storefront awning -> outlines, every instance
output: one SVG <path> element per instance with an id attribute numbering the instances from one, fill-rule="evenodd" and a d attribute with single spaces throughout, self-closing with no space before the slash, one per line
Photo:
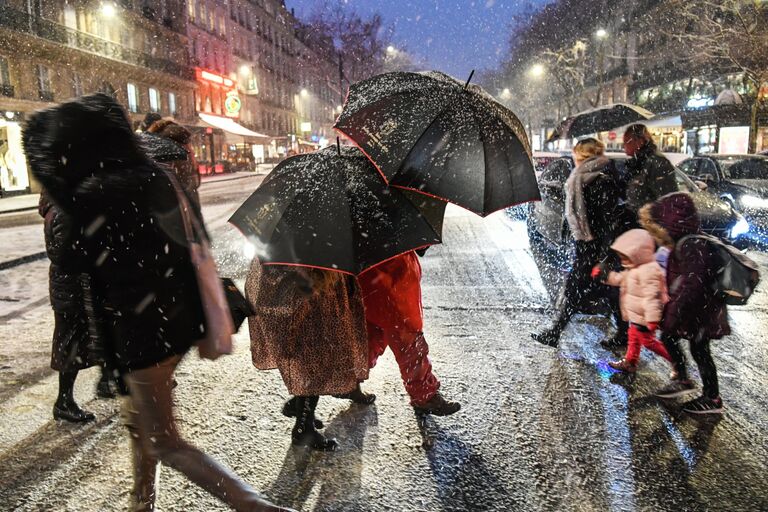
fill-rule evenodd
<path id="1" fill-rule="evenodd" d="M 222 130 L 225 132 L 225 137 L 227 142 L 232 144 L 241 143 L 244 141 L 263 144 L 270 142 L 273 137 L 250 130 L 239 124 L 234 119 L 202 113 L 198 114 L 203 123 Z"/>

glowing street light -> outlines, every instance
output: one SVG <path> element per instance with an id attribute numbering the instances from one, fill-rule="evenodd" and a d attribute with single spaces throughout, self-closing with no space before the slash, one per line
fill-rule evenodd
<path id="1" fill-rule="evenodd" d="M 341 105 L 337 105 L 336 110 L 337 113 L 341 113 L 343 110 L 343 106 Z"/>
<path id="2" fill-rule="evenodd" d="M 239 73 L 244 77 L 248 77 L 251 73 L 251 68 L 247 65 L 243 64 L 239 69 Z"/>
<path id="3" fill-rule="evenodd" d="M 606 30 L 601 28 L 596 31 L 595 36 L 599 39 L 604 39 L 606 36 L 607 38 L 608 33 Z"/>
<path id="4" fill-rule="evenodd" d="M 529 73 L 530 75 L 535 78 L 540 78 L 545 73 L 545 69 L 543 65 L 541 64 L 535 64 L 530 68 Z"/>
<path id="5" fill-rule="evenodd" d="M 397 51 L 397 50 L 394 46 L 390 45 L 389 45 L 386 50 L 389 55 L 394 55 Z"/>
<path id="6" fill-rule="evenodd" d="M 309 94 L 308 90 L 303 88 L 302 90 L 301 88 L 300 94 L 302 98 L 306 98 L 310 95 Z"/>
<path id="7" fill-rule="evenodd" d="M 101 9 L 101 13 L 104 17 L 109 18 L 113 18 L 116 14 L 116 9 L 113 3 L 109 2 L 106 2 L 102 4 Z"/>
<path id="8" fill-rule="evenodd" d="M 501 93 L 501 98 L 506 100 L 511 98 L 511 90 L 508 88 L 504 88 Z"/>

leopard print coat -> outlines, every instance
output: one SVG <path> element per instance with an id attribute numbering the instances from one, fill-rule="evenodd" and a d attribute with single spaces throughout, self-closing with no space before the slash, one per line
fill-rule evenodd
<path id="1" fill-rule="evenodd" d="M 255 367 L 262 370 L 278 368 L 287 388 L 292 395 L 303 396 L 342 394 L 353 390 L 359 382 L 368 379 L 368 347 L 363 304 L 360 289 L 354 277 L 344 275 L 329 289 L 302 290 L 307 284 L 305 275 L 323 271 L 276 265 L 261 266 L 255 259 L 245 282 L 246 297 L 256 313 L 249 318 L 252 359 Z"/>

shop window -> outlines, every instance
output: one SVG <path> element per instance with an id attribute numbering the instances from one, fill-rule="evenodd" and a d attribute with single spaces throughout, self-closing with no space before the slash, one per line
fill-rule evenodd
<path id="1" fill-rule="evenodd" d="M 188 15 L 189 19 L 191 22 L 195 22 L 196 16 L 196 12 L 197 0 L 189 0 L 187 4 L 188 6 Z"/>
<path id="2" fill-rule="evenodd" d="M 176 115 L 177 111 L 176 99 L 176 95 L 174 93 L 170 92 L 168 94 L 168 105 L 169 113 L 174 116 Z"/>
<path id="3" fill-rule="evenodd" d="M 41 65 L 37 65 L 37 78 L 39 98 L 43 101 L 53 101 L 54 98 L 50 78 L 50 70 L 48 67 Z"/>
<path id="4" fill-rule="evenodd" d="M 154 88 L 149 88 L 149 100 L 150 108 L 151 112 L 160 112 L 161 108 L 161 104 L 159 91 Z"/>
<path id="5" fill-rule="evenodd" d="M 127 90 L 128 108 L 130 112 L 135 113 L 139 112 L 139 99 L 138 90 L 136 86 L 131 83 L 127 83 Z"/>

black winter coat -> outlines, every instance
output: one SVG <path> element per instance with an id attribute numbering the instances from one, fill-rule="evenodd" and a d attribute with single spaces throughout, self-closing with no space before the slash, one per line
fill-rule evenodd
<path id="1" fill-rule="evenodd" d="M 622 191 L 618 180 L 616 167 L 614 161 L 609 161 L 603 170 L 601 176 L 584 187 L 583 193 L 589 225 L 596 242 L 602 248 L 607 251 L 617 235 L 617 216 L 620 210 L 619 202 Z"/>
<path id="2" fill-rule="evenodd" d="M 667 194 L 679 191 L 674 172 L 674 167 L 666 157 L 658 151 L 655 145 L 648 144 L 638 150 L 634 157 L 627 160 L 626 167 L 627 174 L 626 197 L 629 208 L 636 214 L 645 204 L 650 203 Z"/>
<path id="3" fill-rule="evenodd" d="M 71 218 L 53 205 L 45 193 L 40 197 L 39 212 L 44 220 L 44 232 L 46 252 L 51 263 L 49 271 L 49 293 L 51 305 L 55 312 L 67 315 L 83 316 L 85 314 L 82 293 L 77 266 L 72 264 L 77 260 L 77 251 L 72 248 L 73 227 Z"/>
<path id="4" fill-rule="evenodd" d="M 151 366 L 173 355 L 185 353 L 204 334 L 205 323 L 194 270 L 191 263 L 175 189 L 167 175 L 147 158 L 139 148 L 123 110 L 112 98 L 104 95 L 93 95 L 33 114 L 24 132 L 25 150 L 33 173 L 59 208 L 71 216 L 73 231 L 71 246 L 76 253 L 72 258 L 76 270 L 89 274 L 94 310 L 103 339 L 107 361 L 123 373 Z"/>

